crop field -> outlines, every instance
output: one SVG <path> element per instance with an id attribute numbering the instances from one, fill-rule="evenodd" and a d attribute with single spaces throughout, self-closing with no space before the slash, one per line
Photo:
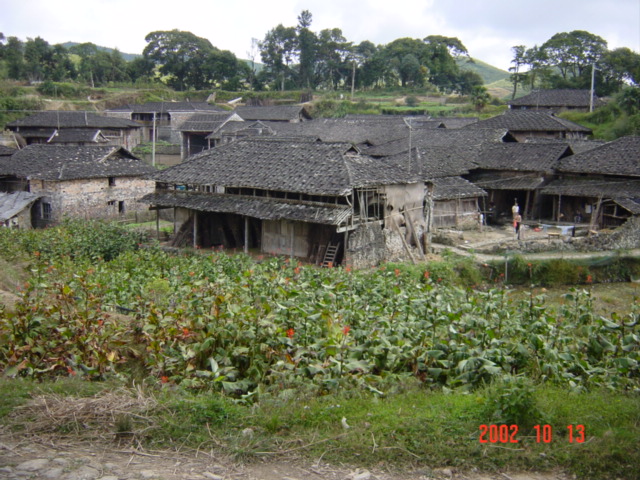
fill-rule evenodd
<path id="1" fill-rule="evenodd" d="M 442 261 L 415 266 L 387 265 L 357 272 L 347 267 L 321 269 L 286 258 L 249 256 L 218 251 L 166 252 L 140 238 L 137 232 L 108 224 L 73 223 L 35 233 L 0 229 L 0 257 L 24 270 L 18 294 L 0 306 L 0 390 L 16 395 L 25 385 L 10 386 L 9 381 L 92 380 L 87 385 L 140 385 L 176 396 L 167 400 L 173 420 L 164 423 L 162 438 L 178 438 L 203 426 L 199 419 L 225 412 L 219 427 L 230 433 L 249 427 L 265 433 L 249 445 L 235 433 L 228 434 L 243 456 L 275 446 L 285 427 L 314 446 L 318 435 L 341 439 L 334 451 L 367 457 L 363 441 L 375 432 L 374 447 L 384 441 L 390 446 L 384 457 L 393 462 L 404 456 L 448 463 L 455 456 L 462 466 L 514 465 L 541 468 L 563 467 L 604 479 L 611 472 L 624 475 L 638 466 L 627 453 L 638 447 L 638 393 L 640 389 L 640 305 L 635 297 L 623 313 L 596 309 L 591 287 L 572 288 L 549 304 L 545 291 L 508 290 L 499 278 L 474 288 L 458 286 Z M 544 449 L 544 427 L 554 421 L 564 429 L 563 444 L 580 438 L 580 427 L 589 421 L 589 440 L 597 432 L 601 439 L 582 448 Z M 488 459 L 481 439 L 499 443 L 497 435 L 515 431 L 531 448 L 500 451 Z M 336 427 L 343 415 L 358 424 L 378 423 L 373 431 L 353 429 L 348 442 Z M 11 405 L 22 402 L 6 394 Z M 411 426 L 417 414 L 423 423 Z"/>

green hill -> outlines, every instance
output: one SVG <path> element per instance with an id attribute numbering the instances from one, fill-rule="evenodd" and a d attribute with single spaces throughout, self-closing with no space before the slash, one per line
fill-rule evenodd
<path id="1" fill-rule="evenodd" d="M 125 61 L 130 61 L 136 58 L 141 56 L 141 54 L 135 54 L 120 52 Z M 64 48 L 68 49 L 81 44 L 77 42 L 66 42 L 61 44 Z M 99 51 L 103 51 L 111 53 L 116 49 L 96 45 L 96 47 Z"/>
<path id="2" fill-rule="evenodd" d="M 485 84 L 491 84 L 509 78 L 509 73 L 503 70 L 497 68 L 477 59 L 464 57 L 461 57 L 456 60 L 461 69 L 472 71 L 478 73 L 483 79 Z"/>

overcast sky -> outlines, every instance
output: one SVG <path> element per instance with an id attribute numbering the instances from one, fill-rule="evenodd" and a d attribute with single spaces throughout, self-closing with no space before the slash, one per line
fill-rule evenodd
<path id="1" fill-rule="evenodd" d="M 357 43 L 367 39 L 377 44 L 385 44 L 402 37 L 423 38 L 429 35 L 457 36 L 468 49 L 471 56 L 506 70 L 512 58 L 511 47 L 540 45 L 556 33 L 585 30 L 605 38 L 610 49 L 626 46 L 640 53 L 640 0 L 181 0 L 0 0 L 0 30 L 6 37 L 15 36 L 23 40 L 39 36 L 51 44 L 68 42 L 88 42 L 107 47 L 116 48 L 125 53 L 141 53 L 146 45 L 145 36 L 152 31 L 180 29 L 210 40 L 218 48 L 231 51 L 241 58 L 248 58 L 252 37 L 262 41 L 266 32 L 281 23 L 286 26 L 296 26 L 299 13 L 306 9 L 313 14 L 312 30 L 316 32 L 326 28 L 340 28 L 347 40 Z"/>

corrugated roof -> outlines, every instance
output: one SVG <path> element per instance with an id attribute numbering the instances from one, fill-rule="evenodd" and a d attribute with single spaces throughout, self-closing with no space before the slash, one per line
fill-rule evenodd
<path id="1" fill-rule="evenodd" d="M 8 193 L 0 192 L 0 223 L 10 219 L 24 210 L 37 200 L 42 195 L 23 191 Z"/>
<path id="2" fill-rule="evenodd" d="M 288 220 L 333 225 L 339 225 L 345 222 L 351 213 L 351 207 L 344 205 L 339 205 L 264 197 L 260 197 L 194 192 L 166 191 L 168 192 L 157 191 L 143 197 L 139 202 L 168 207 L 181 207 L 200 211 L 226 213 L 233 213 L 263 220 Z"/>

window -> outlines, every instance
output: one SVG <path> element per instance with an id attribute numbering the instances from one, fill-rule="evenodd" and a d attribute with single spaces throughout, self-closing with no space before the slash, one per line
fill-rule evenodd
<path id="1" fill-rule="evenodd" d="M 116 202 L 115 200 L 110 200 L 112 201 L 108 201 L 107 204 L 109 206 L 115 206 Z"/>
<path id="2" fill-rule="evenodd" d="M 125 202 L 123 201 L 119 201 L 118 204 L 118 211 L 120 214 L 124 214 L 125 212 Z"/>
<path id="3" fill-rule="evenodd" d="M 42 219 L 45 220 L 51 220 L 52 218 L 52 213 L 51 204 L 43 201 L 42 206 Z"/>
<path id="4" fill-rule="evenodd" d="M 116 182 L 115 177 L 108 177 L 108 184 L 111 188 L 112 187 L 116 185 Z"/>

